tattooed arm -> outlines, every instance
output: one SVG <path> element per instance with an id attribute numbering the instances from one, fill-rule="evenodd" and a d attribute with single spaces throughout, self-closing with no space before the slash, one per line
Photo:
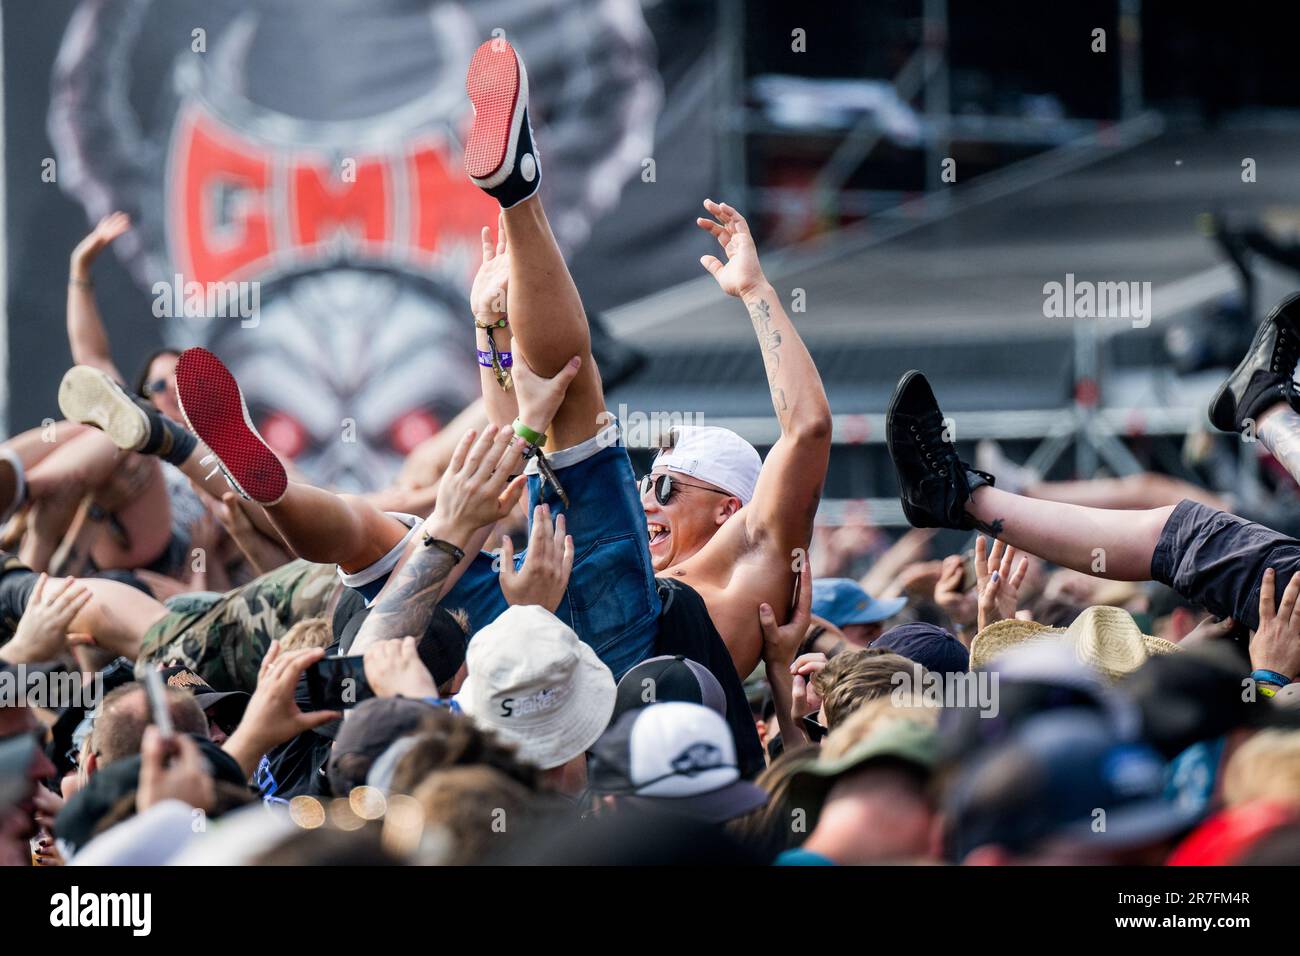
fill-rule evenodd
<path id="1" fill-rule="evenodd" d="M 827 468 L 831 441 L 831 413 L 817 368 L 759 264 L 756 249 L 746 221 L 731 206 L 705 201 L 705 207 L 715 219 L 698 219 L 699 225 L 716 236 L 728 259 L 725 265 L 710 255 L 700 260 L 727 293 L 741 299 L 747 307 L 763 356 L 773 404 L 781 427 L 781 436 L 764 463 L 752 502 L 743 512 L 750 538 L 780 550 L 788 563 L 790 550 L 808 547 L 813 520 Z"/>
<path id="2" fill-rule="evenodd" d="M 425 520 L 415 541 L 414 550 L 384 588 L 354 642 L 349 654 L 358 655 L 380 640 L 422 635 L 438 602 L 463 567 L 482 544 L 488 530 L 516 504 L 526 483 L 521 473 L 523 446 L 509 427 L 499 429 L 490 426 L 477 438 L 472 429 L 462 438 L 441 481 L 435 511 Z M 453 555 L 433 542 L 445 542 L 466 552 L 460 569 Z"/>

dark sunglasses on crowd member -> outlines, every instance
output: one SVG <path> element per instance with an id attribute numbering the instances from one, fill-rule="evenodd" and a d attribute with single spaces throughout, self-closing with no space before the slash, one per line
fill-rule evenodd
<path id="1" fill-rule="evenodd" d="M 816 714 L 809 714 L 801 717 L 802 727 L 810 742 L 816 744 L 820 743 L 829 733 L 829 729 L 817 721 Z"/>
<path id="2" fill-rule="evenodd" d="M 667 505 L 678 487 L 692 487 L 718 494 L 728 494 L 720 490 L 701 485 L 683 481 L 667 473 L 655 476 L 647 474 L 641 480 L 639 484 L 640 493 L 643 497 L 653 487 L 657 502 L 661 505 Z"/>
<path id="3" fill-rule="evenodd" d="M 143 391 L 148 396 L 159 394 L 165 392 L 168 386 L 167 379 L 157 379 L 145 384 Z"/>

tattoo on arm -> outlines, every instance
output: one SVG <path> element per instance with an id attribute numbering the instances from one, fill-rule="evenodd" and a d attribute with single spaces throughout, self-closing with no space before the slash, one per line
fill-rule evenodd
<path id="1" fill-rule="evenodd" d="M 375 604 L 373 611 L 360 630 L 352 652 L 357 654 L 359 645 L 367 646 L 378 641 L 409 636 L 420 637 L 431 619 L 455 563 L 451 555 L 437 548 L 424 547 L 418 549 L 398 572 L 396 578 Z"/>
<path id="2" fill-rule="evenodd" d="M 772 382 L 780 367 L 780 349 L 783 343 L 781 332 L 773 327 L 770 304 L 765 300 L 760 298 L 749 307 L 749 312 L 763 355 L 774 407 L 779 417 L 783 420 L 788 411 L 788 407 L 784 390 Z"/>

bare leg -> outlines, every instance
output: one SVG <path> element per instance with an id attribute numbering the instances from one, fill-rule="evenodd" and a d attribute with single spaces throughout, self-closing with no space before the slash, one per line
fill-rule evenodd
<path id="1" fill-rule="evenodd" d="M 599 374 L 590 352 L 590 335 L 582 302 L 554 238 L 538 194 L 503 212 L 510 255 L 510 272 L 507 307 L 514 344 L 525 354 L 532 369 L 546 378 L 556 375 L 575 354 L 583 361 L 552 424 L 553 448 L 568 448 L 594 436 L 601 426 L 605 405 Z"/>
<path id="2" fill-rule="evenodd" d="M 1023 492 L 1026 497 L 1098 508 L 1129 510 L 1142 510 L 1175 505 L 1181 500 L 1189 499 L 1218 510 L 1231 510 L 1228 502 L 1222 497 L 1194 484 L 1156 473 L 1146 472 L 1129 476 L 1081 481 L 1035 482 L 1025 486 Z"/>
<path id="3" fill-rule="evenodd" d="M 1273 456 L 1296 480 L 1300 482 L 1300 415 L 1284 403 L 1277 403 L 1259 418 L 1257 437 Z"/>
<path id="4" fill-rule="evenodd" d="M 292 551 L 301 558 L 318 563 L 334 563 L 348 573 L 360 571 L 379 560 L 401 541 L 407 531 L 406 527 L 359 496 L 337 494 L 305 484 L 290 482 L 282 500 L 263 509 L 271 523 Z"/>
<path id="5" fill-rule="evenodd" d="M 1140 511 L 1108 510 L 1021 497 L 985 485 L 976 490 L 965 508 L 968 514 L 995 530 L 998 537 L 1010 544 L 1054 563 L 1085 573 L 1116 580 L 1139 581 L 1149 580 L 1156 543 L 1173 510 L 1172 506 Z"/>
<path id="6" fill-rule="evenodd" d="M 164 605 L 135 588 L 115 581 L 97 578 L 79 579 L 91 592 L 92 598 L 77 614 L 69 628 L 69 634 L 83 633 L 92 635 L 95 645 L 134 660 L 138 658 L 144 636 L 148 629 L 168 613 Z"/>

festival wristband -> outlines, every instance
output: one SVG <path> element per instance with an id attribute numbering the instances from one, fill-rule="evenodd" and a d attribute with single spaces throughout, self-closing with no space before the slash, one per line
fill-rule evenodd
<path id="1" fill-rule="evenodd" d="M 485 368 L 494 368 L 493 353 L 491 350 L 477 350 L 478 364 Z M 499 357 L 501 367 L 506 368 L 512 367 L 513 363 L 512 351 L 499 351 L 495 354 Z"/>
<path id="2" fill-rule="evenodd" d="M 1278 672 L 1267 669 L 1255 669 L 1251 675 L 1251 679 L 1258 683 L 1263 683 L 1275 685 L 1281 687 L 1292 683 L 1292 679 Z"/>
<path id="3" fill-rule="evenodd" d="M 525 425 L 517 418 L 514 422 L 512 427 L 516 435 L 523 439 L 529 444 L 540 448 L 546 444 L 547 437 L 544 433 L 540 433 L 532 429 Z"/>
<path id="4" fill-rule="evenodd" d="M 435 538 L 426 531 L 423 534 L 423 545 L 427 548 L 433 548 L 442 551 L 452 557 L 454 563 L 459 564 L 466 554 L 461 548 L 443 539 Z"/>
<path id="5" fill-rule="evenodd" d="M 474 323 L 476 328 L 487 331 L 491 331 L 498 328 L 505 328 L 508 324 L 508 320 L 505 316 L 500 319 L 486 323 L 480 321 L 476 318 Z"/>
<path id="6" fill-rule="evenodd" d="M 1279 688 L 1267 683 L 1256 683 L 1260 694 L 1264 697 L 1271 698 L 1275 697 L 1278 692 Z"/>

